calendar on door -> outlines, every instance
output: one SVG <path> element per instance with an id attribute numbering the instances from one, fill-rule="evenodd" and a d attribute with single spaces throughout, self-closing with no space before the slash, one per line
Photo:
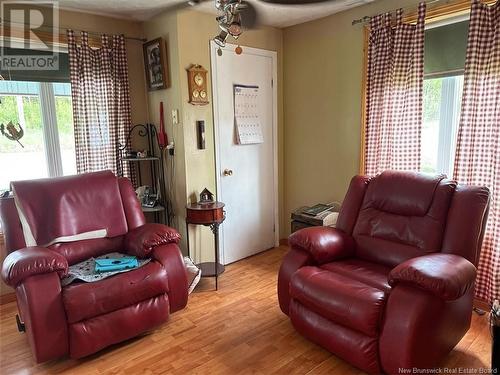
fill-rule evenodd
<path id="1" fill-rule="evenodd" d="M 264 143 L 262 129 L 258 113 L 259 113 L 259 86 L 254 86 L 234 85 L 234 104 L 235 124 L 237 132 L 237 140 L 239 144 L 255 144 Z"/>

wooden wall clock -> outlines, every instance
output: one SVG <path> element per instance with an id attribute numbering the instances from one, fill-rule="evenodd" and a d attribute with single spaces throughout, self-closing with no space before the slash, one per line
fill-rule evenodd
<path id="1" fill-rule="evenodd" d="M 200 65 L 193 65 L 187 70 L 188 76 L 189 104 L 197 105 L 204 105 L 209 104 L 208 98 L 207 81 L 207 70 Z"/>

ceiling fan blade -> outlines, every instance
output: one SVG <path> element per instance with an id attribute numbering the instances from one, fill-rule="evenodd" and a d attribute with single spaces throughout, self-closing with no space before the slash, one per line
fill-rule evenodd
<path id="1" fill-rule="evenodd" d="M 177 11 L 188 8 L 197 6 L 198 5 L 209 0 L 186 0 L 167 7 L 162 9 L 164 10 L 162 11 L 169 11 L 167 12 Z"/>
<path id="2" fill-rule="evenodd" d="M 258 0 L 267 3 L 283 5 L 302 5 L 318 3 L 330 1 L 331 0 Z"/>
<path id="3" fill-rule="evenodd" d="M 246 1 L 241 1 L 244 6 L 240 11 L 241 17 L 241 23 L 243 28 L 246 29 L 251 29 L 255 28 L 258 24 L 258 15 L 257 11 L 253 5 L 250 2 Z"/>

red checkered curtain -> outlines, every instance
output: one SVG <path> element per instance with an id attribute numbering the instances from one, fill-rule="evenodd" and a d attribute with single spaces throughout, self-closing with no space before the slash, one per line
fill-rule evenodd
<path id="1" fill-rule="evenodd" d="M 492 196 L 489 215 L 478 268 L 476 287 L 476 298 L 489 302 L 500 297 L 500 1 L 491 7 L 475 0 L 472 5 L 470 19 L 461 116 L 459 126 L 454 171 L 454 179 L 463 183 L 487 186 L 491 190 Z"/>
<path id="2" fill-rule="evenodd" d="M 127 140 L 128 133 L 131 128 L 131 117 L 128 70 L 124 35 L 102 36 L 102 46 L 98 48 L 93 48 L 89 45 L 87 32 L 82 32 L 79 45 L 72 30 L 67 30 L 72 95 L 75 144 L 77 163 L 77 172 L 81 173 L 108 169 L 117 174 L 130 177 L 130 168 L 126 162 L 121 168 L 119 145 L 124 145 Z"/>
<path id="3" fill-rule="evenodd" d="M 388 169 L 397 170 L 411 170 L 418 171 L 420 167 L 420 148 L 422 117 L 422 101 L 424 66 L 424 37 L 425 3 L 419 3 L 417 24 L 403 23 L 403 9 L 398 9 L 396 16 L 396 26 L 391 25 L 391 13 L 386 13 L 371 18 L 368 51 L 367 91 L 366 98 L 365 165 L 365 174 L 373 175 Z"/>

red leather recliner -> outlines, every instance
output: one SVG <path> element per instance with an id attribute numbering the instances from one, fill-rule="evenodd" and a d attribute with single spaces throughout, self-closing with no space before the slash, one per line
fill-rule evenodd
<path id="1" fill-rule="evenodd" d="M 2 279 L 15 289 L 20 316 L 25 325 L 27 335 L 35 360 L 42 362 L 68 355 L 73 358 L 83 357 L 154 328 L 167 320 L 170 313 L 186 307 L 188 295 L 187 274 L 178 245 L 179 233 L 163 224 L 147 224 L 129 179 L 115 177 L 112 172 L 106 171 L 59 178 L 16 182 L 12 184 L 15 198 L 0 199 L 0 213 L 8 253 L 2 268 Z M 77 282 L 61 287 L 61 278 L 67 274 L 69 265 L 111 252 L 127 253 L 141 258 L 150 257 L 151 261 L 138 269 L 116 275 L 94 283 Z M 80 235 L 85 232 L 87 237 L 68 242 L 68 236 Z M 16 206 L 21 206 L 21 221 Z"/>
<path id="2" fill-rule="evenodd" d="M 401 369 L 436 367 L 466 333 L 470 326 L 476 269 L 486 221 L 489 201 L 489 190 L 483 187 L 463 186 L 439 176 L 387 171 L 375 177 L 356 176 L 352 179 L 339 215 L 336 228 L 320 227 L 307 228 L 294 233 L 289 238 L 290 250 L 284 258 L 279 274 L 278 293 L 281 310 L 289 316 L 293 325 L 300 334 L 368 373 L 401 373 Z"/>

